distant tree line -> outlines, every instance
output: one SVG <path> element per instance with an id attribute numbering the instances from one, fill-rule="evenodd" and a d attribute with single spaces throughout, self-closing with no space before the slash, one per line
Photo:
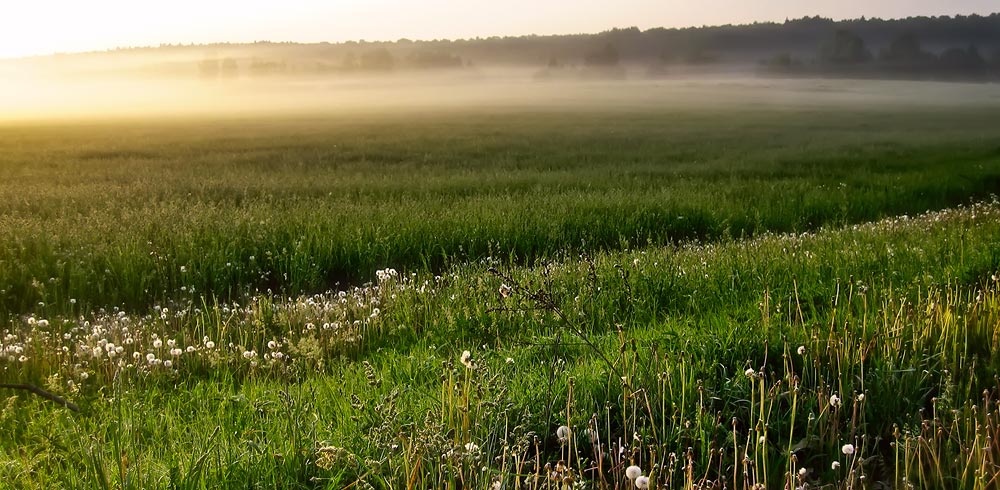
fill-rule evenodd
<path id="1" fill-rule="evenodd" d="M 777 74 L 801 75 L 806 74 L 830 76 L 852 76 L 886 78 L 957 80 L 975 81 L 980 80 L 1000 79 L 1000 50 L 994 50 L 991 57 L 984 56 L 977 45 L 953 46 L 934 52 L 925 48 L 919 36 L 912 32 L 904 32 L 881 48 L 876 56 L 860 35 L 845 29 L 836 31 L 826 43 L 822 44 L 816 56 L 811 59 L 801 60 L 786 52 L 778 54 L 762 63 L 769 72 Z"/>
<path id="2" fill-rule="evenodd" d="M 240 76 L 280 73 L 337 73 L 432 69 L 456 69 L 470 66 L 529 66 L 554 74 L 564 71 L 617 73 L 617 66 L 646 66 L 651 73 L 670 73 L 674 67 L 761 66 L 771 73 L 813 72 L 826 74 L 915 77 L 994 77 L 1000 60 L 1000 14 L 923 17 L 889 20 L 863 18 L 841 21 L 812 17 L 776 22 L 709 27 L 640 29 L 632 27 L 591 34 L 544 36 L 493 37 L 453 40 L 324 43 L 308 44 L 261 42 L 247 45 L 171 46 L 159 49 L 209 49 L 222 55 L 222 59 L 209 61 L 201 72 L 216 77 L 233 71 L 222 67 L 227 58 L 235 58 Z"/>

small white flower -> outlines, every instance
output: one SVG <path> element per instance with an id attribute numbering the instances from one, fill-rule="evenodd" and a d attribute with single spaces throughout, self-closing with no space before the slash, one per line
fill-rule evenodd
<path id="1" fill-rule="evenodd" d="M 831 464 L 831 469 L 835 471 L 839 469 L 840 465 L 839 461 L 833 461 Z"/>
<path id="2" fill-rule="evenodd" d="M 167 360 L 163 361 L 163 366 L 167 368 L 171 368 L 172 366 L 172 361 L 170 360 Z"/>
<path id="3" fill-rule="evenodd" d="M 855 448 L 853 444 L 846 444 L 842 446 L 841 450 L 844 455 L 848 455 L 849 456 L 854 454 L 855 452 Z"/>
<path id="4" fill-rule="evenodd" d="M 635 465 L 630 465 L 626 470 L 625 474 L 628 479 L 634 481 L 638 479 L 638 478 L 642 476 L 642 472 L 641 468 Z"/>
<path id="5" fill-rule="evenodd" d="M 471 369 L 474 367 L 471 358 L 471 352 L 468 350 L 464 350 L 460 358 L 460 361 L 466 368 Z"/>
<path id="6" fill-rule="evenodd" d="M 863 402 L 865 399 L 865 395 L 862 393 L 857 395 L 856 400 L 859 402 Z"/>
<path id="7" fill-rule="evenodd" d="M 799 469 L 798 473 L 800 477 L 805 477 L 807 474 L 807 469 L 805 468 L 800 468 L 800 471 Z"/>
<path id="8" fill-rule="evenodd" d="M 645 476 L 640 476 L 634 480 L 635 487 L 639 489 L 644 490 L 649 488 L 649 478 Z"/>
<path id="9" fill-rule="evenodd" d="M 806 351 L 806 349 L 804 345 L 802 345 L 798 347 L 797 351 L 798 355 L 802 356 L 805 355 Z"/>
<path id="10" fill-rule="evenodd" d="M 205 347 L 208 349 L 213 349 L 215 348 L 215 344 L 214 342 L 209 340 L 205 342 Z"/>
<path id="11" fill-rule="evenodd" d="M 746 377 L 751 377 L 751 378 L 755 376 L 755 372 L 753 368 L 747 368 L 744 373 Z"/>
<path id="12" fill-rule="evenodd" d="M 275 341 L 271 340 L 272 341 L 269 341 L 267 345 L 270 350 L 273 350 L 277 348 L 277 344 Z"/>
<path id="13" fill-rule="evenodd" d="M 186 266 L 180 266 L 180 272 L 182 273 L 186 273 L 187 271 L 187 270 Z"/>
<path id="14" fill-rule="evenodd" d="M 155 339 L 153 342 L 153 347 L 158 349 L 162 347 L 162 341 L 159 339 Z"/>
<path id="15" fill-rule="evenodd" d="M 37 326 L 43 328 L 44 328 L 48 327 L 49 323 L 48 320 L 44 319 L 41 319 L 37 321 Z"/>
<path id="16" fill-rule="evenodd" d="M 834 394 L 830 396 L 829 404 L 833 407 L 836 408 L 840 406 L 841 402 L 841 400 L 839 396 L 835 394 Z"/>

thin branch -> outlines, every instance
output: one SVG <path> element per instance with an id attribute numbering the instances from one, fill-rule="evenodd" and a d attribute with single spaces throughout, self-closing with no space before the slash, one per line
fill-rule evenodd
<path id="1" fill-rule="evenodd" d="M 0 383 L 0 388 L 28 391 L 36 395 L 65 407 L 75 412 L 80 412 L 80 408 L 75 404 L 59 396 L 31 384 L 10 384 Z"/>

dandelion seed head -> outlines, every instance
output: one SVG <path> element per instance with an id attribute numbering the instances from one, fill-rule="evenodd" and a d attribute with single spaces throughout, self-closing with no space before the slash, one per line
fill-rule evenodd
<path id="1" fill-rule="evenodd" d="M 626 470 L 625 474 L 628 479 L 634 481 L 638 479 L 638 478 L 642 476 L 642 471 L 640 467 L 636 465 L 630 465 Z"/>
<path id="2" fill-rule="evenodd" d="M 841 450 L 844 455 L 852 456 L 855 452 L 855 448 L 853 444 L 846 444 L 842 446 Z"/>
<path id="3" fill-rule="evenodd" d="M 569 427 L 565 425 L 563 425 L 557 428 L 556 435 L 560 442 L 567 442 L 571 434 L 571 431 Z"/>
<path id="4" fill-rule="evenodd" d="M 640 476 L 635 479 L 634 483 L 637 488 L 643 490 L 648 489 L 650 482 L 648 477 L 644 476 Z"/>

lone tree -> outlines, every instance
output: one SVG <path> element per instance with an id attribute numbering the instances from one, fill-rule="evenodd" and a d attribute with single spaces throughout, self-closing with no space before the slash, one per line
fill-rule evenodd
<path id="1" fill-rule="evenodd" d="M 866 46 L 864 40 L 859 36 L 847 30 L 837 30 L 833 39 L 822 47 L 820 51 L 820 60 L 825 63 L 842 65 L 849 64 L 857 64 L 867 62 L 872 59 L 871 53 Z"/>
<path id="2" fill-rule="evenodd" d="M 613 67 L 618 65 L 619 61 L 619 54 L 615 46 L 610 43 L 606 43 L 603 49 L 587 54 L 584 59 L 585 65 L 593 67 Z"/>

